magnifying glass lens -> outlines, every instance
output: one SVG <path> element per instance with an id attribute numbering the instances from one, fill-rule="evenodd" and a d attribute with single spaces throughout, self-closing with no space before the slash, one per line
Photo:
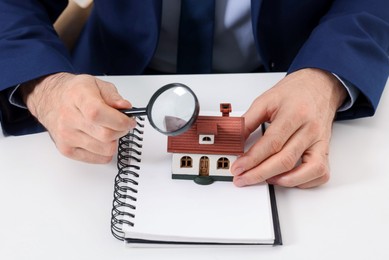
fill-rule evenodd
<path id="1" fill-rule="evenodd" d="M 150 121 L 156 129 L 165 134 L 174 135 L 184 132 L 189 128 L 197 117 L 199 108 L 197 99 L 193 92 L 189 88 L 184 85 L 176 83 L 168 85 L 156 95 L 155 99 L 150 100 L 150 104 L 149 111 Z"/>

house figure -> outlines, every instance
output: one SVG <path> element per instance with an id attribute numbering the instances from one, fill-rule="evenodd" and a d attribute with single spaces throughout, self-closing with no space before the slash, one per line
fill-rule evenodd
<path id="1" fill-rule="evenodd" d="M 182 179 L 193 180 L 199 184 L 210 184 L 214 181 L 232 181 L 233 177 L 229 170 L 232 164 L 244 151 L 244 117 L 230 117 L 231 108 L 231 104 L 227 103 L 221 103 L 220 108 L 221 116 L 198 116 L 196 121 L 189 130 L 177 136 L 168 136 L 168 146 L 167 151 L 172 153 L 172 179 Z"/>

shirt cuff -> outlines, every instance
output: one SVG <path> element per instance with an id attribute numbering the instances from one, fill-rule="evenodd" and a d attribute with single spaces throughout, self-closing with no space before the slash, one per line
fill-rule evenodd
<path id="1" fill-rule="evenodd" d="M 338 109 L 337 112 L 342 112 L 347 110 L 351 108 L 354 104 L 360 92 L 353 84 L 346 80 L 333 73 L 334 76 L 340 81 L 347 91 L 348 93 L 348 97 L 344 102 Z"/>
<path id="2" fill-rule="evenodd" d="M 354 85 L 346 80 L 341 78 L 337 75 L 333 74 L 342 84 L 345 88 L 348 93 L 348 97 L 342 105 L 338 108 L 337 112 L 342 112 L 347 110 L 351 108 L 355 102 L 360 92 Z M 27 109 L 27 107 L 23 101 L 18 90 L 20 86 L 20 84 L 19 84 L 12 90 L 9 97 L 9 101 L 11 104 L 20 108 Z"/>
<path id="3" fill-rule="evenodd" d="M 15 87 L 14 88 L 11 92 L 8 99 L 10 103 L 11 104 L 15 106 L 23 109 L 27 109 L 27 107 L 23 101 L 21 96 L 18 90 L 21 85 L 20 84 Z"/>

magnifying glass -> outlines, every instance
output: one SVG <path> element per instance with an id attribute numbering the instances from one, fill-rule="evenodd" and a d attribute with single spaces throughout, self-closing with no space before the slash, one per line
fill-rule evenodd
<path id="1" fill-rule="evenodd" d="M 190 128 L 197 119 L 199 112 L 199 103 L 197 98 L 193 91 L 186 85 L 179 83 L 172 83 L 164 86 L 157 90 L 153 95 L 146 108 L 140 108 L 122 109 L 120 111 L 129 116 L 138 116 L 147 115 L 150 123 L 156 130 L 164 134 L 173 136 L 181 134 Z"/>

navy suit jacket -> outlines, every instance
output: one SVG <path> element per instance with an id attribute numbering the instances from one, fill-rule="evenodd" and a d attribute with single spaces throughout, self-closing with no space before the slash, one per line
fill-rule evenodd
<path id="1" fill-rule="evenodd" d="M 161 20 L 162 0 L 95 0 L 94 8 L 83 32 L 73 52 L 69 53 L 55 33 L 52 24 L 68 3 L 63 0 L 0 0 L 0 116 L 5 134 L 23 134 L 44 130 L 26 110 L 17 108 L 8 102 L 9 93 L 14 86 L 38 77 L 58 72 L 88 73 L 95 75 L 131 75 L 142 74 L 150 61 L 157 46 Z M 338 120 L 374 115 L 389 72 L 389 0 L 383 0 L 252 0 L 252 21 L 257 49 L 267 71 L 282 71 L 291 72 L 304 68 L 318 68 L 332 72 L 348 81 L 360 90 L 360 95 L 352 108 L 337 115 Z"/>

